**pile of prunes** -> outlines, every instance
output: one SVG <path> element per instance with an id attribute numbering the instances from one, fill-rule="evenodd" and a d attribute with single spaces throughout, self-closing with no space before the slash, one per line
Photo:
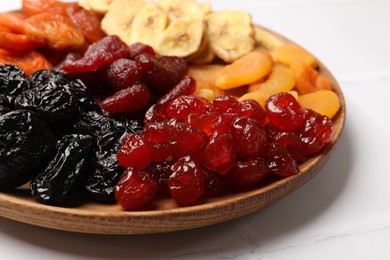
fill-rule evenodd
<path id="1" fill-rule="evenodd" d="M 124 169 L 118 165 L 116 157 L 122 138 L 130 133 L 139 133 L 143 127 L 139 121 L 123 116 L 113 117 L 104 113 L 97 102 L 89 93 L 82 81 L 59 71 L 51 70 L 45 70 L 39 71 L 28 77 L 18 67 L 11 65 L 0 65 L 0 191 L 17 188 L 29 182 L 31 193 L 41 202 L 53 205 L 60 205 L 66 202 L 67 198 L 74 192 L 82 190 L 90 197 L 99 202 L 114 202 L 114 188 Z"/>

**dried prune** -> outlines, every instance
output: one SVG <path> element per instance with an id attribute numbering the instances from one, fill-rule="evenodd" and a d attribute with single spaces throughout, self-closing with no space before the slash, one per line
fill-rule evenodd
<path id="1" fill-rule="evenodd" d="M 112 132 L 98 138 L 97 137 L 97 142 L 93 156 L 93 166 L 84 180 L 84 187 L 90 197 L 97 201 L 106 202 L 110 202 L 114 201 L 114 188 L 124 170 L 118 163 L 116 156 L 118 150 L 119 150 L 121 137 L 119 139 L 116 132 Z"/>
<path id="2" fill-rule="evenodd" d="M 33 111 L 40 115 L 46 122 L 55 123 L 71 117 L 76 110 L 76 99 L 74 95 L 66 88 L 62 85 L 54 82 L 50 82 L 47 84 L 43 85 L 24 91 L 16 97 L 15 102 L 15 107 L 19 109 L 25 109 Z"/>
<path id="3" fill-rule="evenodd" d="M 86 170 L 85 167 L 88 161 L 91 148 L 93 144 L 94 138 L 88 135 L 75 135 L 64 135 L 57 143 L 56 148 L 57 152 L 53 159 L 48 164 L 45 170 L 36 176 L 31 183 L 31 193 L 42 202 L 49 204 L 60 204 L 64 202 L 71 192 L 80 176 Z"/>
<path id="4" fill-rule="evenodd" d="M 32 88 L 37 87 L 41 85 L 44 85 L 50 82 L 53 82 L 64 85 L 64 84 L 68 84 L 72 79 L 70 76 L 62 72 L 53 70 L 40 70 L 36 72 L 29 76 L 30 83 L 32 86 Z"/>
<path id="5" fill-rule="evenodd" d="M 31 88 L 28 80 L 24 72 L 19 68 L 17 66 L 4 64 L 6 65 L 0 65 L 0 94 L 4 94 L 11 95 L 15 96 L 22 92 L 23 90 Z"/>
<path id="6" fill-rule="evenodd" d="M 75 79 L 68 82 L 70 83 L 64 86 L 64 87 L 68 89 L 75 97 L 77 101 L 77 107 L 79 111 L 94 111 L 98 113 L 102 113 L 101 107 L 99 105 L 93 98 L 89 93 L 87 88 L 85 84 L 79 79 Z"/>
<path id="7" fill-rule="evenodd" d="M 17 187 L 29 181 L 37 175 L 42 164 L 46 163 L 53 148 L 55 142 L 51 131 L 48 127 L 34 112 L 22 110 L 16 110 L 0 116 L 0 189 L 9 189 Z"/>

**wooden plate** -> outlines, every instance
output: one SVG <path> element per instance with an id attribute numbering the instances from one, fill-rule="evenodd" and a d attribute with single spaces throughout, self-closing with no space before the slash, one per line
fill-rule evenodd
<path id="1" fill-rule="evenodd" d="M 42 227 L 67 231 L 100 234 L 140 234 L 166 232 L 197 228 L 223 222 L 243 216 L 256 211 L 276 201 L 302 186 L 318 173 L 330 157 L 344 127 L 346 110 L 344 98 L 340 87 L 335 79 L 326 67 L 320 62 L 320 71 L 333 82 L 334 89 L 341 101 L 341 109 L 334 118 L 334 137 L 330 145 L 319 155 L 312 158 L 300 166 L 300 173 L 289 178 L 272 180 L 272 182 L 264 183 L 249 191 L 234 193 L 222 197 L 208 199 L 201 204 L 189 207 L 178 207 L 171 199 L 165 198 L 155 200 L 147 210 L 134 212 L 123 211 L 118 205 L 99 204 L 87 201 L 81 201 L 77 198 L 73 198 L 70 204 L 65 207 L 56 207 L 39 204 L 31 197 L 27 188 L 23 187 L 10 192 L 0 192 L 0 216 L 14 220 Z M 278 34 L 271 32 L 285 42 L 292 42 Z"/>

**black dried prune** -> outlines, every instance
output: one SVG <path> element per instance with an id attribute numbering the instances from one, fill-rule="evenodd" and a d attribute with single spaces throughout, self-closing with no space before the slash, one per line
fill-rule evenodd
<path id="1" fill-rule="evenodd" d="M 77 107 L 80 113 L 81 112 L 94 111 L 101 114 L 102 110 L 98 103 L 95 101 L 89 93 L 87 88 L 85 84 L 79 79 L 75 79 L 68 82 L 70 83 L 65 85 L 65 87 L 76 97 L 77 101 Z"/>
<path id="2" fill-rule="evenodd" d="M 19 68 L 17 66 L 4 64 L 6 65 L 0 65 L 0 94 L 4 94 L 11 95 L 15 96 L 22 92 L 22 91 L 30 88 L 29 80 L 27 78 L 24 72 Z"/>
<path id="3" fill-rule="evenodd" d="M 45 170 L 34 178 L 31 183 L 30 187 L 32 195 L 38 198 L 43 203 L 59 205 L 64 202 L 71 192 L 80 176 L 86 169 L 85 167 L 88 163 L 90 151 L 94 141 L 94 138 L 88 135 L 65 135 L 58 141 L 56 146 L 57 152 L 53 159 L 48 164 Z"/>
<path id="4" fill-rule="evenodd" d="M 98 138 L 93 159 L 93 170 L 89 171 L 84 181 L 84 187 L 90 197 L 99 202 L 112 202 L 115 200 L 114 191 L 115 186 L 124 170 L 117 162 L 116 154 L 120 147 L 121 139 L 117 137 L 117 133 L 112 132 Z"/>
<path id="5" fill-rule="evenodd" d="M 0 189 L 11 189 L 17 187 L 26 183 L 36 176 L 39 172 L 41 165 L 45 164 L 48 160 L 55 143 L 51 130 L 48 127 L 34 112 L 22 110 L 16 110 L 0 116 Z"/>
<path id="6" fill-rule="evenodd" d="M 1 94 L 0 95 L 0 115 L 7 113 L 13 110 L 13 101 L 12 97 L 7 95 Z"/>
<path id="7" fill-rule="evenodd" d="M 67 74 L 60 71 L 50 70 L 40 70 L 30 75 L 29 79 L 32 87 L 32 88 L 37 87 L 43 85 L 45 85 L 50 82 L 54 82 L 58 84 L 63 85 L 68 84 L 72 79 L 72 77 Z"/>
<path id="8" fill-rule="evenodd" d="M 19 109 L 23 109 L 30 110 L 35 112 L 43 118 L 46 122 L 51 123 L 62 121 L 69 118 L 74 114 L 77 109 L 76 104 L 77 101 L 74 95 L 65 87 L 54 82 L 50 82 L 45 85 L 41 85 L 32 89 L 24 91 L 16 97 L 15 102 L 15 108 Z"/>

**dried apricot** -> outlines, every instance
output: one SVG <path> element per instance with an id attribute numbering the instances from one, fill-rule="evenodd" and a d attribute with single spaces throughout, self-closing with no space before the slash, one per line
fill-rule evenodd
<path id="1" fill-rule="evenodd" d="M 58 50 L 73 49 L 81 47 L 85 42 L 85 40 L 82 31 L 66 16 L 60 14 L 52 13 L 41 13 L 30 17 L 26 19 L 24 28 L 27 35 L 39 38 L 43 38 L 48 44 L 50 48 Z"/>
<path id="2" fill-rule="evenodd" d="M 277 61 L 281 63 L 289 66 L 293 64 L 295 62 L 302 62 L 305 64 L 314 68 L 317 67 L 318 63 L 317 59 L 312 55 L 304 49 L 294 44 L 285 44 L 279 46 L 275 48 L 273 54 L 276 60 Z"/>
<path id="3" fill-rule="evenodd" d="M 21 8 L 23 12 L 30 16 L 33 15 L 45 12 L 55 14 L 59 14 L 66 15 L 67 13 L 67 9 L 70 4 L 54 0 L 22 0 L 22 8 Z"/>
<path id="4" fill-rule="evenodd" d="M 307 109 L 311 109 L 320 114 L 329 117 L 327 118 L 332 118 L 336 114 L 340 107 L 340 101 L 336 93 L 332 91 L 328 90 L 320 90 L 312 93 L 305 94 L 298 97 L 298 101 L 302 108 Z"/>
<path id="5" fill-rule="evenodd" d="M 43 47 L 45 44 L 41 41 L 37 41 L 33 38 L 27 35 L 21 34 L 16 34 L 16 33 L 0 31 L 0 48 L 3 48 L 8 50 L 19 51 L 25 51 L 34 49 L 39 47 Z"/>
<path id="6" fill-rule="evenodd" d="M 234 88 L 255 82 L 268 75 L 271 71 L 273 63 L 272 59 L 268 53 L 264 52 L 252 52 L 235 61 L 231 64 L 224 67 L 221 72 L 220 77 L 216 81 L 216 86 L 222 89 L 229 89 Z"/>
<path id="7" fill-rule="evenodd" d="M 20 52 L 11 51 L 0 49 L 0 64 L 10 64 L 15 65 L 21 68 L 28 76 L 39 70 L 45 70 L 52 69 L 52 65 L 47 61 L 43 55 L 36 51 Z"/>
<path id="8" fill-rule="evenodd" d="M 0 25 L 11 30 L 12 32 L 24 34 L 24 22 L 27 17 L 26 15 L 22 13 L 12 12 L 6 12 L 8 13 L 4 13 L 0 14 Z"/>
<path id="9" fill-rule="evenodd" d="M 100 19 L 98 15 L 90 11 L 89 11 L 78 5 L 70 5 L 67 10 L 68 15 L 73 22 L 81 29 L 86 40 L 91 43 L 95 42 L 103 38 L 105 34 L 100 27 Z"/>
<path id="10" fill-rule="evenodd" d="M 300 94 L 304 94 L 313 92 L 321 89 L 326 90 L 331 90 L 332 86 L 331 82 L 326 78 L 318 71 L 306 64 L 301 62 L 296 62 L 292 64 L 291 68 L 294 74 L 296 82 L 296 88 Z"/>
<path id="11" fill-rule="evenodd" d="M 195 95 L 203 97 L 210 101 L 216 96 L 224 96 L 224 92 L 221 88 L 216 87 L 215 82 L 219 76 L 221 71 L 224 66 L 216 64 L 211 64 L 209 65 L 197 65 L 189 67 L 188 74 L 194 78 L 197 82 Z"/>
<path id="12" fill-rule="evenodd" d="M 272 71 L 270 75 L 265 81 L 257 82 L 251 84 L 248 89 L 249 92 L 260 90 L 267 93 L 271 95 L 276 94 L 280 92 L 286 92 L 291 90 L 295 85 L 295 80 L 294 75 L 290 68 L 283 65 L 275 65 L 272 69 Z"/>

